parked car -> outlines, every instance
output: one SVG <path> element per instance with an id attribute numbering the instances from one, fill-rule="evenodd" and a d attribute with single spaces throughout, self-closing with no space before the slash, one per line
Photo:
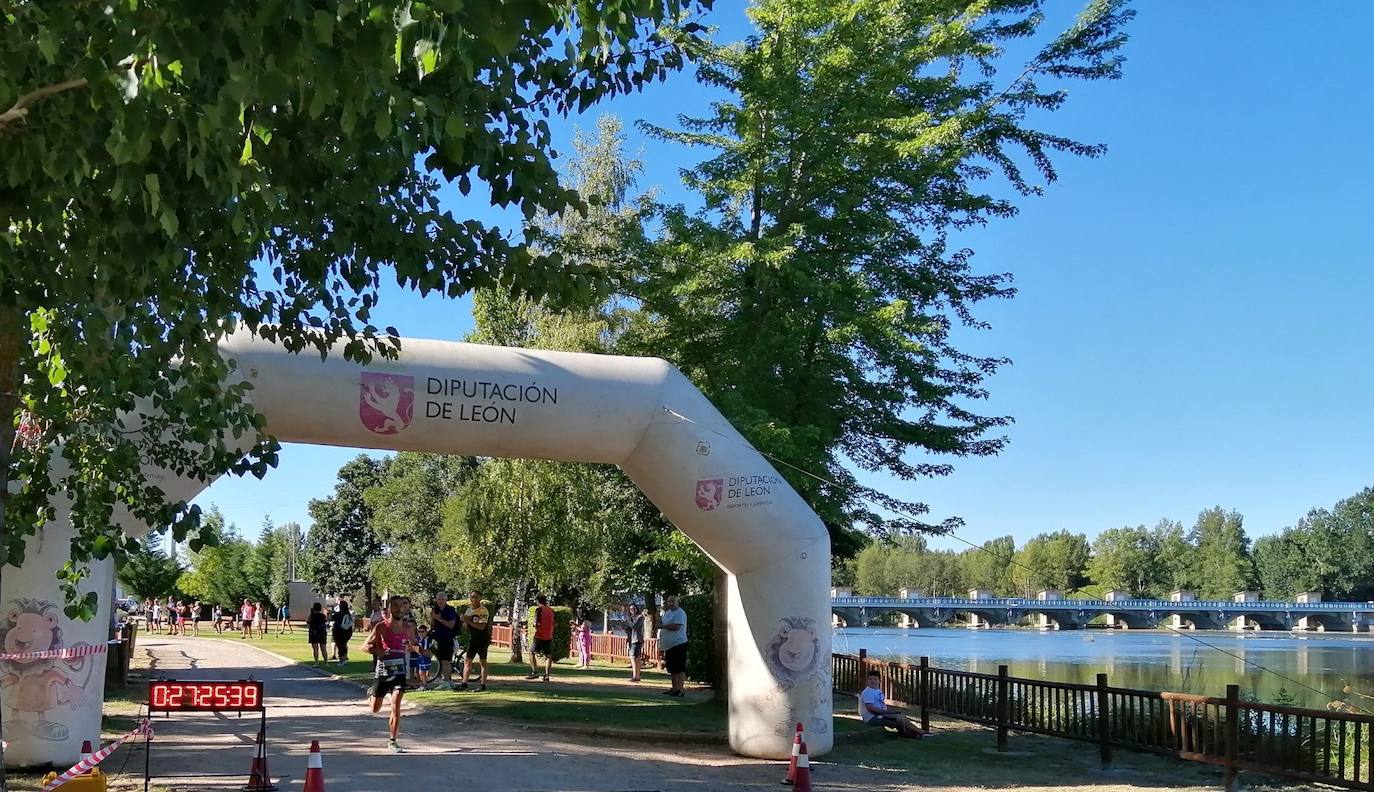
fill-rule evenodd
<path id="1" fill-rule="evenodd" d="M 141 601 L 132 596 L 128 596 L 115 601 L 116 607 L 121 610 L 132 615 L 140 613 L 142 609 Z"/>

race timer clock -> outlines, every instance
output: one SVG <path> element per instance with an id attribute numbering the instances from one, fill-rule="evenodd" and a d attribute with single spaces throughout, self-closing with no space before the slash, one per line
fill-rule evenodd
<path id="1" fill-rule="evenodd" d="M 150 682 L 148 704 L 150 712 L 173 712 L 264 711 L 263 698 L 263 682 L 255 680 L 223 681 L 190 681 L 156 680 Z"/>

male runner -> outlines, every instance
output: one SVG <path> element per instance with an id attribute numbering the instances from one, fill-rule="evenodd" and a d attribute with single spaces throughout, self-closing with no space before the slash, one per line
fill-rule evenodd
<path id="1" fill-rule="evenodd" d="M 388 748 L 393 753 L 403 753 L 397 741 L 401 715 L 402 700 L 406 687 L 408 674 L 409 652 L 415 644 L 413 627 L 403 620 L 405 603 L 403 597 L 393 595 L 388 602 L 388 610 L 380 622 L 373 625 L 365 647 L 376 661 L 374 682 L 369 692 L 372 713 L 379 712 L 384 698 L 390 692 L 392 696 L 389 723 L 389 735 Z"/>
<path id="2" fill-rule="evenodd" d="M 462 618 L 469 631 L 470 639 L 464 661 L 463 680 L 458 689 L 467 690 L 474 659 L 480 660 L 480 678 L 476 691 L 480 692 L 485 691 L 488 673 L 487 656 L 491 640 L 490 617 L 488 609 L 482 604 L 480 593 L 473 590 L 470 594 L 470 605 L 463 613 Z"/>

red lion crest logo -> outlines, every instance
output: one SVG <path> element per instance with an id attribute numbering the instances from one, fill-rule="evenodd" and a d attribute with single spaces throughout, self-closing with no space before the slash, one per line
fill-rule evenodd
<path id="1" fill-rule="evenodd" d="M 720 506 L 724 492 L 724 479 L 707 479 L 698 481 L 696 485 L 695 502 L 699 509 L 706 511 L 714 510 Z"/>
<path id="2" fill-rule="evenodd" d="M 362 424 L 372 432 L 383 435 L 396 434 L 409 426 L 413 418 L 415 397 L 414 392 L 414 380 L 413 376 L 364 372 L 361 376 L 360 386 L 359 417 Z"/>

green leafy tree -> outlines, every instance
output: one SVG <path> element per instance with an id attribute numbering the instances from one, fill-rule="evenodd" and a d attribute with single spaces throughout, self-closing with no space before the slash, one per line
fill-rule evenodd
<path id="1" fill-rule="evenodd" d="M 1192 530 L 1191 537 L 1197 548 L 1197 568 L 1199 583 L 1199 595 L 1205 599 L 1230 599 L 1236 592 L 1251 589 L 1255 583 L 1255 571 L 1248 538 L 1242 524 L 1243 518 L 1237 511 L 1228 512 L 1218 506 L 1201 512 Z"/>
<path id="2" fill-rule="evenodd" d="M 1317 591 L 1328 599 L 1366 601 L 1374 597 L 1374 487 L 1339 502 L 1331 509 L 1313 509 L 1295 525 L 1276 535 L 1263 537 L 1256 541 L 1254 555 L 1260 585 L 1268 598 L 1287 599 L 1304 592 Z"/>
<path id="3" fill-rule="evenodd" d="M 1179 522 L 1162 519 L 1153 530 L 1157 562 L 1154 566 L 1157 577 L 1152 594 L 1163 597 L 1176 590 L 1186 590 L 1197 591 L 1201 585 L 1198 569 L 1197 549 L 1189 540 L 1183 524 Z"/>
<path id="4" fill-rule="evenodd" d="M 986 589 L 1003 596 L 1015 593 L 1012 571 L 1016 550 L 1014 538 L 1010 536 L 1004 536 L 986 542 L 978 548 L 966 550 L 960 554 L 960 560 L 963 567 L 968 588 Z"/>
<path id="5" fill-rule="evenodd" d="M 1065 594 L 1076 591 L 1088 584 L 1087 567 L 1090 555 L 1090 547 L 1086 536 L 1062 530 L 1054 533 L 1041 534 L 1026 542 L 1016 554 L 1012 577 L 1017 590 L 1022 596 L 1035 596 L 1039 590 L 1047 588 L 1056 589 Z"/>
<path id="6" fill-rule="evenodd" d="M 177 588 L 179 579 L 185 570 L 175 559 L 167 556 L 159 546 L 162 536 L 154 534 L 134 544 L 117 569 L 117 576 L 122 585 L 139 598 L 161 598 L 172 594 Z"/>
<path id="7" fill-rule="evenodd" d="M 218 603 L 227 607 L 234 606 L 246 598 L 256 598 L 260 596 L 246 572 L 249 568 L 253 553 L 253 545 L 240 537 L 234 525 L 226 525 L 218 509 L 212 507 L 202 524 L 202 533 L 207 543 L 198 550 L 193 550 L 190 556 L 191 568 L 180 580 L 180 588 L 188 595 L 208 604 Z"/>
<path id="8" fill-rule="evenodd" d="M 983 328 L 975 312 L 985 300 L 1011 296 L 1009 275 L 975 272 L 971 252 L 950 241 L 957 230 L 1016 213 L 1013 198 L 995 194 L 991 182 L 1024 195 L 1039 194 L 1038 180 L 1053 181 L 1056 155 L 1096 156 L 1104 150 L 1033 126 L 1064 105 L 1066 79 L 1113 79 L 1121 75 L 1122 28 L 1132 14 L 1114 0 L 1093 0 L 1070 30 L 1045 36 L 1039 2 L 1025 0 L 932 2 L 924 0 L 759 0 L 748 12 L 758 31 L 740 45 L 715 49 L 698 72 L 701 82 L 725 95 L 704 118 L 682 118 L 678 129 L 649 127 L 653 135 L 706 150 L 707 158 L 683 174 L 701 209 L 661 206 L 655 218 L 663 227 L 642 256 L 645 269 L 624 273 L 621 287 L 637 306 L 622 349 L 666 356 L 688 376 L 756 447 L 819 477 L 779 468 L 829 526 L 836 555 L 844 558 L 862 547 L 855 525 L 895 532 L 956 527 L 958 520 L 928 522 L 924 504 L 903 502 L 858 486 L 853 467 L 907 479 L 948 474 L 952 457 L 994 455 L 1004 446 L 1007 417 L 977 413 L 987 377 L 1006 361 L 959 347 L 960 327 Z M 1036 42 L 1030 62 L 1008 62 L 1004 46 Z"/>
<path id="9" fill-rule="evenodd" d="M 364 491 L 363 498 L 370 513 L 369 530 L 382 546 L 372 570 L 377 584 L 390 591 L 407 593 L 427 597 L 438 587 L 441 576 L 438 565 L 440 557 L 439 535 L 442 524 L 445 500 L 470 477 L 478 462 L 473 458 L 444 455 L 403 452 L 382 462 L 378 483 Z"/>
<path id="10" fill-rule="evenodd" d="M 379 460 L 360 454 L 340 468 L 334 493 L 330 498 L 312 500 L 307 508 L 313 521 L 306 540 L 306 551 L 310 558 L 310 582 L 315 591 L 334 594 L 350 594 L 364 588 L 371 595 L 371 564 L 382 547 L 371 528 L 372 511 L 366 503 L 365 492 L 381 482 L 382 466 Z"/>
<path id="11" fill-rule="evenodd" d="M 1157 593 L 1158 582 L 1161 578 L 1159 566 L 1159 545 L 1155 534 L 1143 525 L 1110 529 L 1100 533 L 1092 543 L 1092 555 L 1088 570 L 1090 578 L 1104 589 L 1117 589 L 1127 592 L 1133 597 L 1147 597 Z"/>
<path id="12" fill-rule="evenodd" d="M 167 499 L 142 473 L 146 463 L 204 479 L 229 471 L 265 473 L 277 450 L 239 384 L 221 388 L 229 369 L 216 344 L 234 322 L 293 350 L 342 344 L 349 360 L 394 350 L 396 331 L 370 323 L 384 277 L 410 289 L 453 296 L 491 284 L 565 299 L 588 292 L 593 273 L 553 256 L 537 255 L 518 238 L 440 208 L 437 194 L 448 185 L 526 214 L 558 212 L 578 199 L 556 179 L 548 118 L 642 86 L 680 67 L 701 29 L 695 18 L 710 0 L 595 3 L 537 0 L 515 4 L 341 0 L 266 4 L 236 0 L 197 5 L 54 0 L 0 6 L 0 414 L 0 489 L 16 491 L 0 507 L 0 561 L 21 564 L 25 538 L 43 527 L 54 491 L 70 495 L 75 532 L 69 564 L 59 571 L 74 617 L 94 614 L 94 595 L 80 599 L 75 590 L 89 560 L 121 552 L 127 541 L 111 516 L 117 504 L 180 540 L 195 534 L 199 510 Z M 26 443 L 12 444 L 22 418 Z"/>

